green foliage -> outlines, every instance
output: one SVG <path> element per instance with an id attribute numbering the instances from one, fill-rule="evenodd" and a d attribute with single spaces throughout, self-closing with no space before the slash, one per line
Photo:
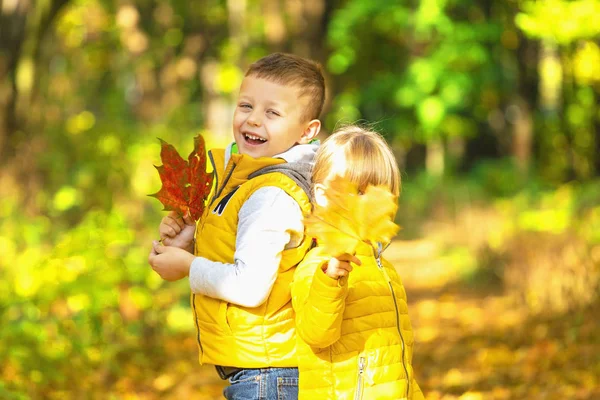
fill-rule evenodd
<path id="1" fill-rule="evenodd" d="M 346 102 L 336 104 L 332 116 L 338 116 L 346 106 L 359 111 L 360 117 L 370 120 L 383 120 L 386 129 L 403 138 L 406 143 L 417 142 L 425 143 L 438 137 L 471 136 L 473 121 L 463 118 L 464 113 L 471 114 L 485 88 L 493 84 L 498 74 L 493 46 L 499 41 L 502 30 L 497 22 L 485 20 L 482 12 L 469 2 L 425 1 L 415 10 L 399 2 L 367 2 L 355 0 L 347 3 L 344 8 L 337 10 L 330 23 L 328 40 L 333 50 L 327 65 L 344 89 L 341 94 L 356 93 L 356 88 L 361 87 L 360 95 L 354 95 L 351 105 Z"/>
<path id="2" fill-rule="evenodd" d="M 526 172 L 519 168 L 518 164 L 511 158 L 496 160 L 488 160 L 480 162 L 473 167 L 469 174 L 470 179 L 475 183 L 481 185 L 482 189 L 491 197 L 504 197 L 514 195 L 526 189 L 533 192 L 539 184 L 532 179 L 532 174 Z"/>

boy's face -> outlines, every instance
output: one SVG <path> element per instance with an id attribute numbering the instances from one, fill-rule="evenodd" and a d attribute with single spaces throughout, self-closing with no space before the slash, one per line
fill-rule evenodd
<path id="1" fill-rule="evenodd" d="M 300 97 L 298 88 L 294 86 L 286 86 L 263 79 L 249 76 L 244 78 L 240 90 L 233 120 L 233 126 L 234 138 L 241 154 L 246 154 L 255 158 L 262 157 L 271 157 L 283 153 L 298 143 L 307 143 L 318 134 L 320 127 L 320 122 L 316 120 L 309 121 L 302 117 L 309 101 L 308 96 Z"/>

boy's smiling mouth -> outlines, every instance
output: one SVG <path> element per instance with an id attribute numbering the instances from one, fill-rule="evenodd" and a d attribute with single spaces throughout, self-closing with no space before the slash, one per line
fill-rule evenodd
<path id="1" fill-rule="evenodd" d="M 243 133 L 246 143 L 253 145 L 258 145 L 263 144 L 267 142 L 267 139 L 265 139 L 259 136 L 249 132 L 245 132 Z"/>

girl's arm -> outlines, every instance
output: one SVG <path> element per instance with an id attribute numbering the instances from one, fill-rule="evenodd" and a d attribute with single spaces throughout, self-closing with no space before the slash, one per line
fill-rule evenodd
<path id="1" fill-rule="evenodd" d="M 201 294 L 246 307 L 259 307 L 268 297 L 276 279 L 283 250 L 296 247 L 303 241 L 303 218 L 301 209 L 297 202 L 282 189 L 275 187 L 262 187 L 252 194 L 242 206 L 238 214 L 238 222 L 234 260 L 233 264 L 215 262 L 202 257 L 196 257 L 192 263 L 189 273 L 190 287 L 193 293 Z M 211 243 L 202 243 L 201 246 L 209 246 Z"/>
<path id="2" fill-rule="evenodd" d="M 317 257 L 317 260 L 311 259 L 304 262 L 297 268 L 292 286 L 292 295 L 293 305 L 296 315 L 296 325 L 297 333 L 304 342 L 313 347 L 324 348 L 329 346 L 336 342 L 340 337 L 346 298 L 348 291 L 347 278 L 333 279 L 326 275 L 322 268 L 328 261 L 328 257 Z"/>

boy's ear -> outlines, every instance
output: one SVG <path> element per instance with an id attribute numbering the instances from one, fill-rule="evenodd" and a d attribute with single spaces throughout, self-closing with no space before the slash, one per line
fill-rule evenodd
<path id="1" fill-rule="evenodd" d="M 313 189 L 314 191 L 314 195 L 315 201 L 318 205 L 323 207 L 327 206 L 328 202 L 327 198 L 325 194 L 325 186 L 322 184 L 315 184 Z"/>
<path id="2" fill-rule="evenodd" d="M 314 119 L 309 122 L 304 131 L 298 143 L 302 144 L 306 144 L 308 143 L 317 136 L 320 131 L 321 127 L 321 121 L 317 119 Z"/>

